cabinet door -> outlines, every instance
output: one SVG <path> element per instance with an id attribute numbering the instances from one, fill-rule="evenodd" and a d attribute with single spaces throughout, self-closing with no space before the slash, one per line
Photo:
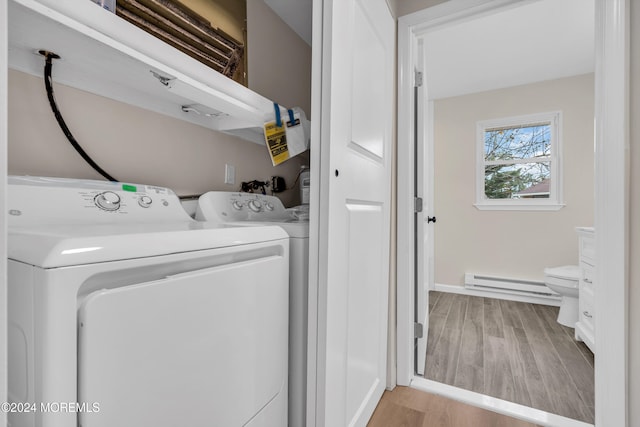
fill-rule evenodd
<path id="1" fill-rule="evenodd" d="M 393 75 L 395 52 L 394 39 L 395 25 L 385 0 L 324 0 L 322 8 L 322 39 L 321 114 L 315 118 L 320 120 L 320 182 L 318 255 L 317 376 L 315 407 L 310 410 L 309 425 L 333 427 L 366 425 L 386 386 L 386 372 L 389 276 L 391 152 L 393 108 Z"/>

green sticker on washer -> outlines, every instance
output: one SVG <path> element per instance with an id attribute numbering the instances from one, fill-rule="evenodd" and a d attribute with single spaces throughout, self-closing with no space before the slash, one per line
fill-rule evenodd
<path id="1" fill-rule="evenodd" d="M 123 184 L 122 186 L 122 190 L 124 191 L 133 192 L 137 192 L 137 190 L 136 186 L 127 184 Z"/>

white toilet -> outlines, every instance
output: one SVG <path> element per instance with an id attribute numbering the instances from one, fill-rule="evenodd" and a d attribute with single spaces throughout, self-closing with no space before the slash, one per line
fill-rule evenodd
<path id="1" fill-rule="evenodd" d="M 561 295 L 561 304 L 557 320 L 561 324 L 575 329 L 575 324 L 578 320 L 579 306 L 579 288 L 580 268 L 575 265 L 567 265 L 558 267 L 544 268 L 545 282 L 546 286 L 555 292 Z"/>

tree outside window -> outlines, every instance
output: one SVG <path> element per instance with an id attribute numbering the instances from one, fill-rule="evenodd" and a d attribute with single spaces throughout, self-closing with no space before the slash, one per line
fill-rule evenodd
<path id="1" fill-rule="evenodd" d="M 479 162 L 476 206 L 482 209 L 522 209 L 531 206 L 552 206 L 559 209 L 559 182 L 560 178 L 559 163 L 559 126 L 560 112 L 487 121 L 478 123 L 478 146 Z"/>

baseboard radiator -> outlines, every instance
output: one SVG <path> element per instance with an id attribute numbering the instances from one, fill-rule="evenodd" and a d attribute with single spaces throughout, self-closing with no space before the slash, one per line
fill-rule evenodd
<path id="1" fill-rule="evenodd" d="M 560 299 L 559 295 L 550 289 L 542 282 L 509 278 L 496 277 L 471 273 L 465 273 L 465 288 L 476 291 L 480 291 L 504 293 L 556 300 Z"/>

